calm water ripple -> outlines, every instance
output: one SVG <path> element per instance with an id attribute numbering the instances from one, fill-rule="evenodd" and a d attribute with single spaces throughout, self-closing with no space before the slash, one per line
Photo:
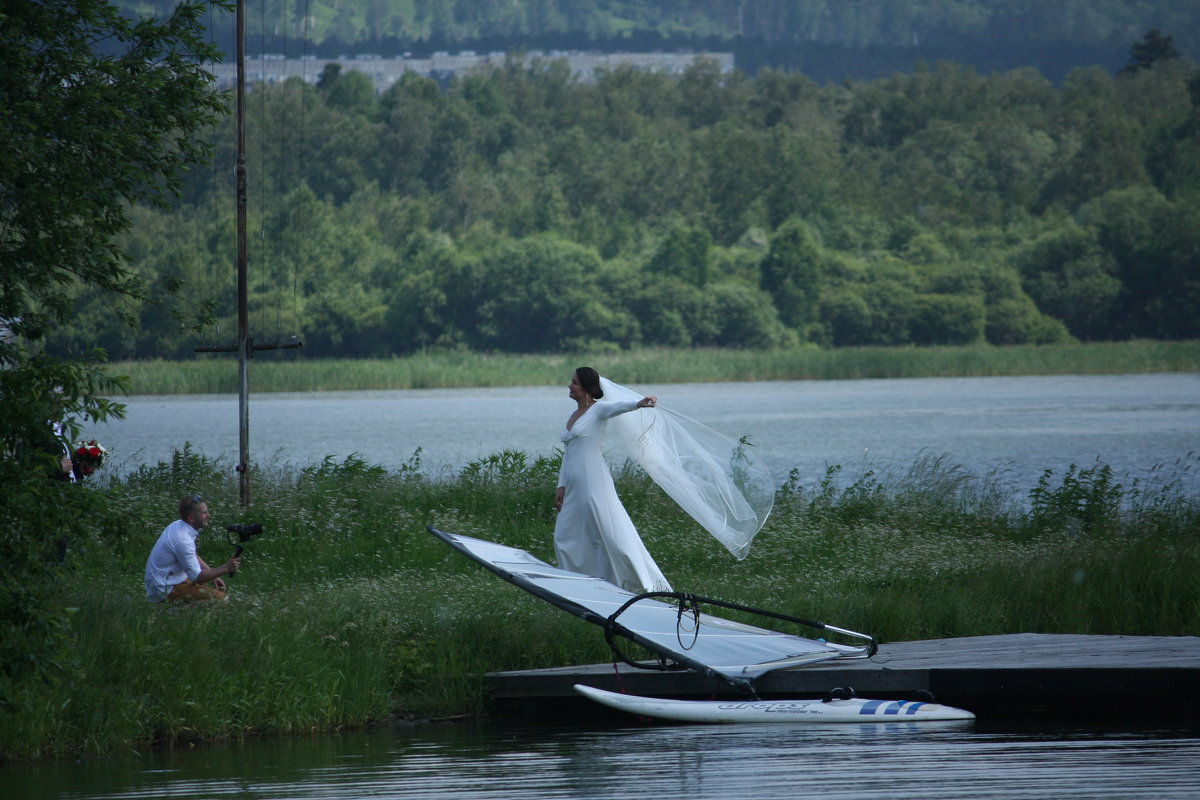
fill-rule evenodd
<path id="1" fill-rule="evenodd" d="M 460 726 L 398 729 L 311 740 L 274 741 L 119 759 L 95 764 L 11 765 L 3 769 L 0 797 L 54 800 L 136 800 L 140 798 L 271 800 L 314 798 L 378 798 L 382 800 L 458 797 L 486 800 L 573 798 L 594 800 L 667 797 L 694 800 L 787 800 L 815 794 L 830 800 L 970 798 L 1076 800 L 1119 797 L 1123 800 L 1194 798 L 1200 793 L 1200 740 L 1195 729 L 1129 730 L 1040 727 L 998 729 L 979 723 L 816 726 L 636 726 L 600 729 Z"/>

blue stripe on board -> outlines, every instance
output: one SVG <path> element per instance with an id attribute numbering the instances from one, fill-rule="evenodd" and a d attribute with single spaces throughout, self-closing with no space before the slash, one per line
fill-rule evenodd
<path id="1" fill-rule="evenodd" d="M 877 713 L 888 715 L 914 715 L 927 703 L 912 701 L 871 700 L 864 702 L 859 711 L 859 715 L 873 715 Z"/>

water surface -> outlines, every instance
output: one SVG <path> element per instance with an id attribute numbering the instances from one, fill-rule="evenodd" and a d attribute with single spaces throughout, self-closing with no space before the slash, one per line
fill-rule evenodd
<path id="1" fill-rule="evenodd" d="M 832 381 L 774 381 L 632 387 L 658 396 L 662 404 L 736 438 L 748 435 L 781 483 L 795 468 L 803 485 L 817 482 L 830 464 L 842 465 L 847 473 L 908 468 L 922 455 L 946 458 L 977 476 L 995 475 L 1025 491 L 1049 468 L 1059 476 L 1071 465 L 1109 464 L 1120 478 L 1146 480 L 1200 452 L 1200 373 L 1140 375 L 947 378 Z M 571 404 L 563 387 L 260 394 L 251 395 L 250 458 L 258 464 L 311 464 L 330 456 L 340 460 L 352 454 L 393 470 L 410 461 L 419 448 L 424 471 L 435 476 L 508 449 L 533 455 L 552 455 Z M 127 418 L 85 431 L 111 448 L 117 469 L 169 459 L 173 450 L 189 444 L 199 453 L 237 463 L 238 411 L 236 395 L 129 397 Z"/>
<path id="2" fill-rule="evenodd" d="M 136 798 L 278 800 L 309 798 L 471 798 L 475 800 L 681 798 L 692 800 L 793 800 L 799 796 L 838 799 L 1019 798 L 1069 800 L 1075 798 L 1195 798 L 1200 787 L 1200 739 L 1194 729 L 1055 726 L 1044 721 L 1036 727 L 980 723 L 849 725 L 622 726 L 593 728 L 460 725 L 406 728 L 309 740 L 276 741 L 153 754 L 94 763 L 6 767 L 0 796 L 33 800 L 132 800 Z"/>

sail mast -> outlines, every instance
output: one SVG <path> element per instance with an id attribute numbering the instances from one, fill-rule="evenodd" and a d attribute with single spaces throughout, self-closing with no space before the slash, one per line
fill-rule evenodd
<path id="1" fill-rule="evenodd" d="M 235 179 L 237 252 L 236 256 L 237 310 L 237 343 L 232 346 L 202 346 L 194 348 L 196 352 L 237 352 L 239 372 L 239 454 L 236 469 L 238 474 L 240 501 L 243 508 L 250 506 L 249 437 L 249 361 L 256 350 L 290 349 L 302 347 L 302 342 L 294 335 L 287 340 L 270 343 L 255 344 L 249 334 L 248 307 L 247 184 L 244 112 L 245 88 L 245 0 L 236 0 L 236 85 L 235 89 L 236 153 Z"/>
<path id="2" fill-rule="evenodd" d="M 237 297 L 239 389 L 239 454 L 237 468 L 241 506 L 248 507 L 250 502 L 249 457 L 249 363 L 253 346 L 248 331 L 247 282 L 247 180 L 245 154 L 244 106 L 245 86 L 245 0 L 236 0 L 236 48 L 237 70 L 236 101 L 236 135 L 237 143 L 235 179 L 236 187 L 237 265 Z"/>

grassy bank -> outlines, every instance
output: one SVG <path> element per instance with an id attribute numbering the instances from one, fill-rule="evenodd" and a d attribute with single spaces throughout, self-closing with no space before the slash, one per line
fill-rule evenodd
<path id="1" fill-rule="evenodd" d="M 60 602 L 74 610 L 59 681 L 22 685 L 0 727 L 0 755 L 8 757 L 55 753 L 105 753 L 198 740 L 212 741 L 363 726 L 401 718 L 486 713 L 483 672 L 609 660 L 601 630 L 548 606 L 476 567 L 425 532 L 426 525 L 512 544 L 552 560 L 554 461 L 505 452 L 471 465 L 453 479 L 428 480 L 416 462 L 393 473 L 350 459 L 295 471 L 257 470 L 255 508 L 242 512 L 230 466 L 182 452 L 174 460 L 98 488 L 108 509 L 126 521 L 119 541 L 72 541 L 73 577 L 62 583 Z M 830 476 L 812 491 L 793 480 L 780 489 L 775 510 L 745 561 L 737 562 L 679 512 L 645 477 L 631 469 L 619 476 L 618 488 L 654 556 L 677 588 L 867 631 L 885 641 L 1019 632 L 1200 635 L 1200 499 L 1184 495 L 1166 474 L 1159 485 L 1118 486 L 1104 466 L 1049 477 L 1030 497 L 1014 498 L 990 478 L 967 475 L 952 464 L 930 459 L 899 475 Z M 201 553 L 213 564 L 231 553 L 219 532 L 230 522 L 262 521 L 265 532 L 251 542 L 228 604 L 205 607 L 153 606 L 144 601 L 140 579 L 145 556 L 179 496 L 197 490 L 209 498 L 214 524 L 201 538 Z"/>
<path id="2" fill-rule="evenodd" d="M 259 356 L 252 365 L 251 387 L 256 392 L 440 388 L 559 384 L 580 363 L 590 363 L 626 383 L 673 383 L 726 381 L 944 377 L 1043 374 L 1111 374 L 1186 371 L 1200 371 L 1200 341 L 1176 342 L 1136 341 L 1086 344 L 998 347 L 985 345 L 966 347 L 800 349 L 781 351 L 697 350 L 655 350 L 579 355 L 491 355 L 461 352 L 430 352 L 386 360 L 308 360 L 294 352 L 274 358 Z M 188 361 L 119 362 L 113 365 L 110 373 L 129 376 L 131 394 L 236 393 L 238 373 L 230 356 L 204 356 Z"/>

